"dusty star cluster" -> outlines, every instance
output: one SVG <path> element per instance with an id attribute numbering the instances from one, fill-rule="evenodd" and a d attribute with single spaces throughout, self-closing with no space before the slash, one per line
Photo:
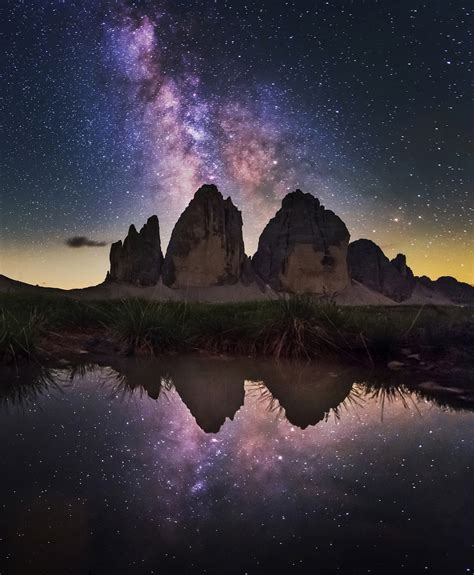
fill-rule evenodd
<path id="1" fill-rule="evenodd" d="M 57 262 L 68 262 L 70 287 L 102 280 L 107 267 L 107 250 L 67 251 L 64 239 L 80 235 L 102 243 L 122 238 L 131 221 L 139 225 L 154 212 L 160 217 L 164 248 L 175 221 L 200 184 L 212 181 L 242 209 L 247 252 L 253 254 L 260 232 L 286 193 L 298 187 L 315 195 L 344 219 L 354 239 L 369 236 L 391 255 L 404 251 L 416 273 L 437 276 L 447 273 L 472 282 L 474 272 L 464 256 L 472 246 L 472 203 L 469 194 L 473 173 L 469 155 L 471 132 L 469 124 L 470 56 L 469 6 L 452 0 L 440 3 L 402 1 L 364 2 L 263 1 L 253 4 L 232 0 L 218 2 L 190 0 L 17 1 L 7 0 L 0 5 L 0 27 L 5 46 L 2 56 L 2 96 L 4 141 L 8 143 L 0 159 L 2 175 L 2 272 L 26 281 L 64 286 L 64 275 L 57 272 Z"/>

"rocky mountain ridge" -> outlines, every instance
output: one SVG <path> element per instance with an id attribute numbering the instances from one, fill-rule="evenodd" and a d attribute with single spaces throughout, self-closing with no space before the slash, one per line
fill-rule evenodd
<path id="1" fill-rule="evenodd" d="M 363 238 L 349 243 L 350 235 L 344 223 L 336 214 L 322 206 L 317 198 L 300 190 L 287 194 L 280 208 L 262 231 L 255 255 L 251 258 L 246 255 L 243 241 L 241 213 L 229 198 L 225 199 L 215 185 L 203 185 L 175 224 L 165 256 L 162 252 L 158 216 L 151 216 L 139 232 L 132 223 L 124 241 L 113 242 L 110 251 L 110 269 L 103 284 L 82 289 L 66 290 L 29 285 L 0 275 L 0 293 L 34 293 L 78 298 L 99 299 L 138 297 L 148 299 L 220 302 L 229 301 L 251 301 L 277 298 L 289 294 L 309 294 L 329 299 L 341 305 L 474 305 L 474 287 L 450 277 L 442 277 L 436 280 L 415 276 L 407 263 L 405 255 L 401 254 L 390 260 L 374 242 Z"/>
<path id="2" fill-rule="evenodd" d="M 447 277 L 433 281 L 426 277 L 417 278 L 407 264 L 406 256 L 400 253 L 391 261 L 375 243 L 367 239 L 359 239 L 349 244 L 350 235 L 343 221 L 333 212 L 327 209 L 311 194 L 296 190 L 283 198 L 281 207 L 262 232 L 255 255 L 251 259 L 246 255 L 243 242 L 241 213 L 229 198 L 225 199 L 214 184 L 206 184 L 199 189 L 176 223 L 164 259 L 162 254 L 157 216 L 152 216 L 138 233 L 132 224 L 125 240 L 112 244 L 110 255 L 110 270 L 105 283 L 145 286 L 161 285 L 172 290 L 223 288 L 227 286 L 257 286 L 262 291 L 317 295 L 333 297 L 345 292 L 355 285 L 360 285 L 386 298 L 386 302 L 407 303 L 412 302 L 474 304 L 474 287 Z"/>

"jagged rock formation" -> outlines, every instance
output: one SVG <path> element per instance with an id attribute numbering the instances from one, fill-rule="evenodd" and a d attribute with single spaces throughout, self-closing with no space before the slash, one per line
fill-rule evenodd
<path id="1" fill-rule="evenodd" d="M 310 194 L 297 189 L 283 199 L 281 208 L 266 226 L 260 237 L 257 252 L 251 260 L 255 273 L 275 290 L 302 293 L 331 294 L 341 291 L 349 285 L 350 281 L 347 264 L 347 248 L 350 236 L 346 227 L 340 218 L 320 204 L 319 200 Z"/>
<path id="2" fill-rule="evenodd" d="M 266 226 L 260 237 L 257 251 L 252 260 L 245 255 L 242 233 L 242 216 L 229 197 L 224 199 L 215 185 L 203 185 L 196 194 L 174 227 L 165 259 L 161 250 L 158 216 L 150 217 L 139 233 L 132 224 L 124 241 L 113 242 L 110 252 L 110 270 L 104 283 L 88 290 L 73 290 L 67 294 L 88 297 L 130 297 L 135 287 L 153 286 L 153 291 L 142 293 L 154 298 L 171 299 L 183 297 L 215 301 L 242 300 L 278 297 L 273 290 L 265 290 L 265 284 L 280 292 L 327 294 L 349 306 L 360 300 L 385 305 L 397 302 L 412 305 L 423 302 L 447 305 L 452 302 L 465 305 L 474 305 L 474 287 L 450 277 L 442 277 L 435 281 L 425 277 L 415 277 L 402 253 L 390 261 L 373 241 L 362 239 L 349 244 L 349 232 L 340 218 L 320 204 L 316 198 L 297 189 L 283 199 L 281 208 Z M 37 288 L 0 276 L 0 291 L 30 291 Z"/>
<path id="3" fill-rule="evenodd" d="M 112 244 L 110 252 L 110 271 L 107 277 L 108 281 L 133 284 L 141 286 L 155 285 L 159 280 L 163 257 L 161 249 L 159 225 L 158 219 L 156 215 L 150 217 L 138 233 L 133 223 L 129 229 L 128 234 L 123 243 L 119 241 Z"/>
<path id="4" fill-rule="evenodd" d="M 370 240 L 361 239 L 349 244 L 348 253 L 349 270 L 352 278 L 374 291 L 381 293 L 394 300 L 400 302 L 410 297 L 416 284 L 412 271 L 406 264 L 406 259 L 403 254 L 399 254 L 391 262 L 385 255 L 379 246 Z"/>
<path id="5" fill-rule="evenodd" d="M 415 279 L 412 270 L 407 266 L 406 261 L 406 255 L 399 253 L 395 258 L 391 260 L 391 263 L 406 280 L 411 283 L 414 283 Z"/>
<path id="6" fill-rule="evenodd" d="M 422 276 L 417 279 L 420 284 L 442 295 L 455 303 L 463 305 L 474 305 L 474 286 L 463 282 L 460 282 L 454 278 L 449 276 L 442 276 L 436 280 L 432 280 L 426 276 Z"/>
<path id="7" fill-rule="evenodd" d="M 163 281 L 167 286 L 175 288 L 201 287 L 234 284 L 240 281 L 248 284 L 251 280 L 251 269 L 244 249 L 241 212 L 235 207 L 230 198 L 224 199 L 215 185 L 204 185 L 196 193 L 193 199 L 178 220 L 172 233 L 162 270 Z"/>

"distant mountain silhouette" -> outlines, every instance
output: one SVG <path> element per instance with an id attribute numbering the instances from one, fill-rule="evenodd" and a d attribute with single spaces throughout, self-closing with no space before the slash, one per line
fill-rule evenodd
<path id="1" fill-rule="evenodd" d="M 360 239 L 350 244 L 348 251 L 348 260 L 351 277 L 374 291 L 381 293 L 398 302 L 408 299 L 414 291 L 416 281 L 410 268 L 406 267 L 406 257 L 402 254 L 398 254 L 396 258 L 391 261 L 385 255 L 380 247 L 372 241 L 367 239 Z"/>
<path id="2" fill-rule="evenodd" d="M 159 237 L 154 239 L 157 264 L 150 275 L 149 260 L 143 256 L 144 245 L 138 241 L 130 242 L 130 234 L 136 238 L 137 233 L 133 225 L 123 245 L 130 248 L 122 256 L 120 251 L 121 243 L 113 244 L 110 255 L 111 269 L 108 280 L 147 286 L 142 277 L 152 277 L 173 289 L 202 288 L 240 284 L 247 286 L 253 283 L 261 287 L 267 286 L 275 292 L 313 294 L 334 297 L 350 288 L 354 281 L 394 302 L 428 303 L 447 304 L 451 302 L 465 304 L 474 303 L 474 288 L 451 278 L 441 278 L 435 282 L 427 278 L 417 278 L 407 265 L 405 254 L 399 254 L 391 261 L 372 240 L 361 239 L 349 244 L 350 235 L 343 221 L 330 210 L 326 210 L 313 195 L 297 190 L 286 195 L 281 207 L 262 232 L 255 255 L 249 259 L 244 250 L 241 213 L 228 197 L 225 201 L 215 185 L 204 185 L 196 193 L 174 228 L 160 275 L 161 253 Z M 124 270 L 122 281 L 114 271 L 118 268 Z"/>
<path id="3" fill-rule="evenodd" d="M 450 276 L 443 276 L 434 281 L 426 276 L 422 276 L 417 279 L 421 285 L 440 293 L 455 303 L 460 304 L 472 304 L 474 301 L 474 286 L 463 282 L 461 282 Z"/>
<path id="4" fill-rule="evenodd" d="M 317 198 L 300 190 L 287 194 L 280 208 L 261 233 L 256 254 L 250 259 L 245 253 L 242 231 L 242 216 L 229 197 L 225 200 L 215 185 L 206 184 L 199 189 L 179 219 L 172 233 L 166 254 L 163 259 L 158 216 L 151 216 L 139 232 L 132 223 L 125 241 L 113 242 L 110 252 L 110 269 L 103 284 L 80 290 L 64 290 L 35 287 L 0 275 L 0 292 L 43 293 L 93 298 L 130 297 L 144 297 L 152 299 L 184 299 L 210 301 L 236 301 L 274 298 L 286 293 L 305 294 L 329 298 L 346 305 L 390 305 L 395 303 L 416 304 L 429 303 L 443 305 L 451 303 L 466 305 L 474 304 L 474 287 L 450 277 L 443 277 L 434 281 L 424 276 L 418 279 L 407 265 L 406 256 L 400 253 L 391 261 L 374 242 L 365 238 L 349 243 L 350 235 L 344 223 L 336 214 L 322 206 Z"/>

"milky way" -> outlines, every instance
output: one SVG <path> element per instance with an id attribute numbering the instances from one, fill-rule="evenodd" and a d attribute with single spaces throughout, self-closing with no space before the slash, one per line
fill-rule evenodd
<path id="1" fill-rule="evenodd" d="M 432 4 L 404 2 L 325 3 L 264 1 L 251 6 L 237 1 L 214 2 L 145 0 L 89 2 L 49 0 L 24 3 L 7 0 L 0 5 L 2 34 L 4 39 L 2 97 L 5 150 L 0 159 L 2 174 L 2 272 L 33 283 L 67 285 L 57 262 L 68 266 L 67 286 L 92 284 L 103 279 L 107 266 L 107 250 L 67 252 L 65 238 L 84 235 L 100 243 L 122 238 L 131 222 L 139 226 L 154 212 L 159 216 L 165 248 L 175 221 L 201 183 L 212 182 L 243 211 L 245 248 L 252 255 L 262 229 L 286 193 L 298 187 L 312 193 L 344 219 L 353 238 L 370 237 L 391 256 L 404 251 L 416 273 L 437 276 L 448 273 L 472 281 L 474 271 L 464 255 L 472 248 L 472 202 L 469 194 L 472 176 L 469 92 L 470 66 L 468 8 L 455 1 Z"/>
<path id="2" fill-rule="evenodd" d="M 180 53 L 180 39 L 186 31 L 186 20 L 178 22 L 163 2 L 144 11 L 122 6 L 104 26 L 104 50 L 114 83 L 119 86 L 126 85 L 126 96 L 129 100 L 125 128 L 128 145 L 140 151 L 142 191 L 146 194 L 151 209 L 160 204 L 165 227 L 172 225 L 202 182 L 216 182 L 225 195 L 230 195 L 246 212 L 246 228 L 253 248 L 257 235 L 274 212 L 283 196 L 294 188 L 316 189 L 323 198 L 342 187 L 340 182 L 331 182 L 331 164 L 322 157 L 318 133 L 312 124 L 291 109 L 291 101 L 277 84 L 242 83 L 236 73 L 232 73 L 233 63 L 229 62 L 227 74 L 210 86 L 202 78 L 202 59 L 197 51 Z M 333 201 L 339 206 L 349 198 L 343 196 Z M 341 158 L 339 172 L 345 167 Z"/>

